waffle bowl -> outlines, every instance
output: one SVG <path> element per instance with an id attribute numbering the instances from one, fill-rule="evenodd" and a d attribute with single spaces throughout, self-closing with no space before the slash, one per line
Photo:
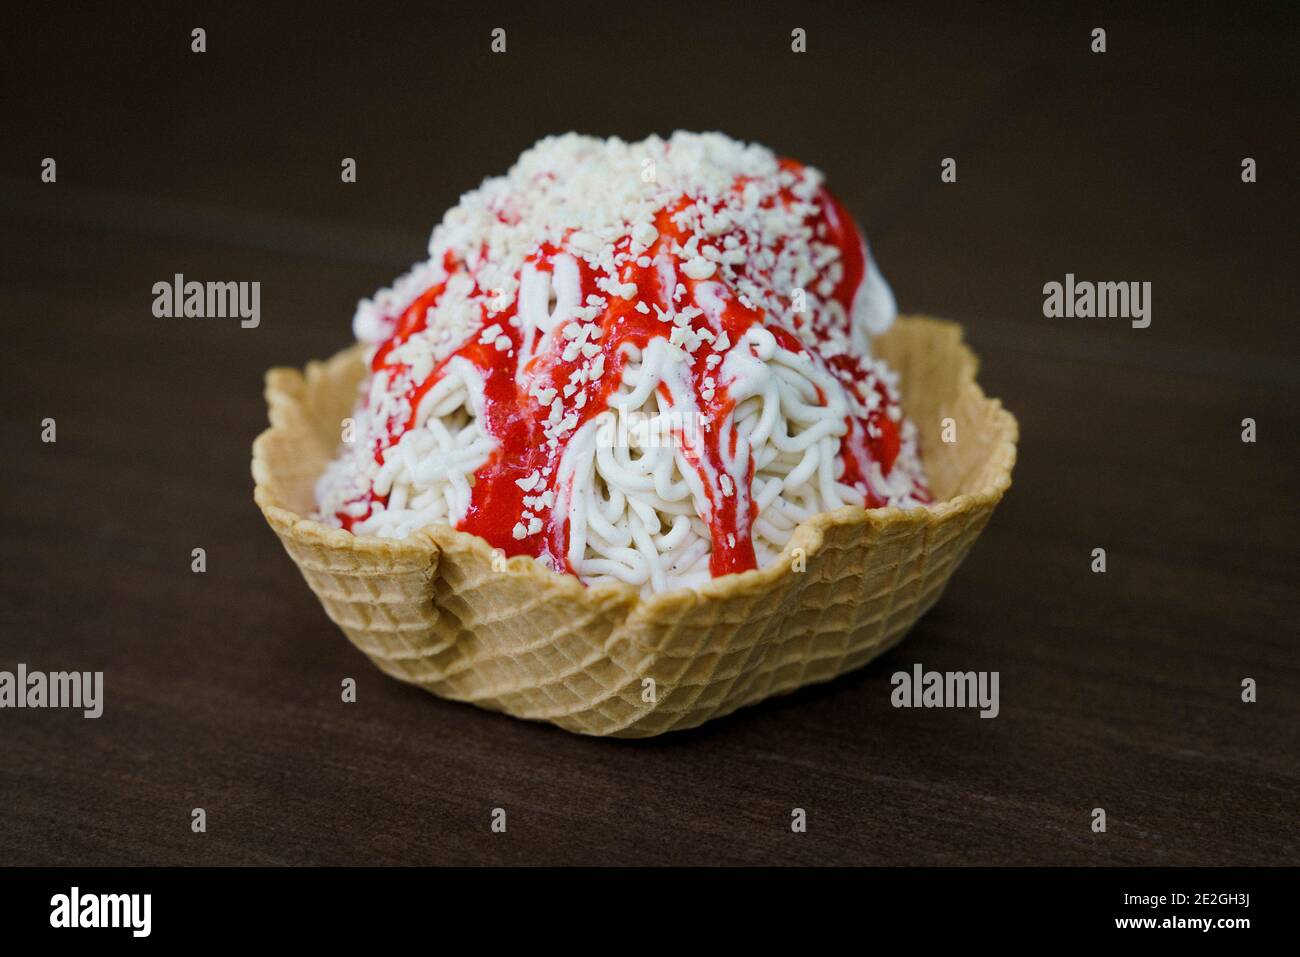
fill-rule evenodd
<path id="1" fill-rule="evenodd" d="M 903 410 L 918 426 L 922 455 L 937 505 L 910 510 L 846 507 L 822 514 L 798 527 L 779 561 L 765 568 L 711 580 L 702 586 L 643 597 L 629 585 L 584 586 L 578 579 L 550 571 L 526 556 L 506 560 L 484 540 L 443 526 L 430 526 L 401 541 L 360 536 L 312 520 L 314 484 L 337 447 L 341 420 L 350 415 L 365 369 L 362 347 L 355 346 L 304 371 L 276 367 L 265 376 L 270 426 L 253 444 L 254 499 L 333 621 L 384 672 L 446 698 L 592 735 L 642 738 L 693 727 L 752 703 L 857 669 L 895 645 L 936 601 L 1010 485 L 1018 428 L 1014 417 L 975 384 L 976 361 L 955 323 L 915 317 L 900 319 L 872 348 L 900 374 Z M 939 440 L 945 417 L 955 420 L 956 442 Z"/>

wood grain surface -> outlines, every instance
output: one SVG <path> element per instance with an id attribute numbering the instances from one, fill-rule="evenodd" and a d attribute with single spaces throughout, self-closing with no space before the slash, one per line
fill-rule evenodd
<path id="1" fill-rule="evenodd" d="M 275 13 L 263 7 L 54 9 L 33 3 L 8 13 L 0 171 L 0 302 L 5 330 L 0 668 L 103 670 L 106 708 L 98 721 L 68 711 L 0 710 L 0 864 L 443 864 L 447 863 L 1300 864 L 1300 665 L 1297 654 L 1297 524 L 1296 14 L 1282 5 L 1053 15 L 1036 6 L 868 8 L 844 5 L 666 5 L 433 9 Z M 543 134 L 573 129 L 635 137 L 676 128 L 722 130 L 816 164 L 863 224 L 904 309 L 960 319 L 982 361 L 981 382 L 1019 416 L 1023 434 L 1014 487 L 941 601 L 900 647 L 863 670 L 690 731 L 640 743 L 585 739 L 439 700 L 379 675 L 328 620 L 252 504 L 248 446 L 264 425 L 263 369 L 329 355 L 347 343 L 353 304 L 415 262 L 441 212 Z M 1001 714 L 891 708 L 890 675 L 920 662 L 927 668 L 1000 672 Z M 1043 318 L 1042 286 L 1070 272 L 1083 279 L 1152 282 L 1152 324 Z M 262 325 L 153 317 L 151 285 L 173 277 L 262 282 Z M 358 183 L 340 183 L 342 157 L 357 158 Z M 192 27 L 207 29 L 208 53 L 189 52 Z M 1107 53 L 1089 52 L 1091 28 L 1107 28 Z M 507 53 L 489 53 L 489 31 L 507 29 Z M 808 53 L 790 53 L 792 28 L 808 30 Z M 939 182 L 945 156 L 958 159 L 958 182 Z M 1257 159 L 1258 183 L 1241 182 L 1242 157 Z M 56 418 L 58 443 L 39 441 L 43 418 Z M 492 808 L 507 809 L 508 832 L 491 833 Z M 38 179 L 45 156 L 57 158 L 57 183 Z M 807 809 L 808 833 L 791 833 L 794 807 Z M 207 550 L 207 573 L 191 573 L 192 548 Z M 1107 549 L 1107 573 L 1089 571 L 1095 547 Z M 357 679 L 357 703 L 339 700 L 345 677 Z M 1244 417 L 1258 422 L 1258 442 L 1240 441 Z M 1107 809 L 1107 833 L 1089 829 L 1095 807 Z M 194 807 L 206 809 L 207 833 L 190 831 Z M 1245 677 L 1258 681 L 1258 702 L 1240 700 Z"/>

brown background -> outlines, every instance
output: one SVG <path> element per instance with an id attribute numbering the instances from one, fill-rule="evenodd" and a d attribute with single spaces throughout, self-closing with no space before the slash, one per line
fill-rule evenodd
<path id="1" fill-rule="evenodd" d="M 1054 15 L 1032 8 L 631 4 L 403 13 L 352 3 L 337 13 L 182 8 L 7 9 L 0 160 L 0 301 L 5 329 L 0 668 L 105 670 L 106 713 L 96 722 L 62 711 L 0 711 L 0 863 L 444 863 L 449 862 L 1202 864 L 1299 862 L 1300 668 L 1297 663 L 1296 356 L 1296 18 L 1282 6 Z M 347 343 L 353 304 L 414 262 L 444 208 L 543 134 L 568 129 L 633 136 L 713 127 L 816 164 L 865 226 L 903 307 L 961 319 L 983 361 L 982 382 L 1020 417 L 1023 440 L 1013 489 L 946 595 L 901 647 L 862 671 L 691 731 L 640 744 L 589 740 L 438 700 L 379 675 L 329 622 L 252 505 L 248 445 L 263 425 L 262 370 L 330 354 Z M 1001 672 L 1002 715 L 891 709 L 889 675 L 912 666 Z M 1083 279 L 1152 281 L 1153 325 L 1043 318 L 1041 286 L 1069 271 Z M 261 281 L 263 324 L 153 318 L 151 285 L 179 271 L 191 279 Z M 1107 27 L 1109 53 L 1089 53 L 1091 27 Z M 487 52 L 492 27 L 508 29 L 508 54 Z M 341 157 L 358 159 L 359 183 L 339 183 Z M 42 157 L 58 159 L 58 184 L 38 182 Z M 189 53 L 191 27 L 208 29 L 208 53 Z M 958 159 L 958 184 L 939 183 L 942 157 Z M 508 809 L 508 834 L 489 833 L 492 807 Z M 1241 157 L 1258 159 L 1259 183 L 1240 182 Z M 43 417 L 58 419 L 58 444 L 38 441 Z M 808 53 L 789 52 L 792 27 L 808 30 Z M 1110 831 L 1093 835 L 1088 812 L 1105 807 Z M 341 679 L 358 681 L 359 703 L 339 702 Z M 790 833 L 794 806 L 808 809 L 808 833 Z M 1259 681 L 1258 704 L 1239 701 L 1245 676 Z M 1244 416 L 1258 420 L 1259 442 L 1239 441 Z M 1108 549 L 1108 573 L 1088 571 L 1096 546 Z M 190 573 L 193 547 L 207 549 L 208 573 Z M 208 833 L 190 833 L 194 806 L 208 811 Z"/>

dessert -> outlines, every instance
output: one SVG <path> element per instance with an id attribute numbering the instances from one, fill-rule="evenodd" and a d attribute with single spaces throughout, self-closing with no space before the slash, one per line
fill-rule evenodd
<path id="1" fill-rule="evenodd" d="M 893 299 L 852 219 L 808 167 L 716 134 L 681 134 L 634 144 L 571 135 L 542 141 L 507 174 L 466 195 L 433 233 L 429 259 L 357 309 L 357 345 L 304 371 L 272 369 L 266 378 L 271 427 L 254 443 L 255 500 L 331 617 L 381 669 L 440 695 L 590 734 L 642 736 L 693 726 L 763 698 L 858 667 L 897 642 L 935 601 L 1008 487 L 1015 456 L 1016 421 L 976 386 L 974 359 L 952 323 L 894 316 Z M 949 418 L 959 441 L 939 439 Z"/>
<path id="2" fill-rule="evenodd" d="M 476 534 L 507 556 L 527 555 L 591 584 L 618 580 L 648 591 L 665 591 L 775 562 L 798 523 L 845 505 L 912 507 L 929 501 L 913 425 L 902 416 L 894 375 L 870 354 L 869 336 L 886 330 L 894 318 L 893 298 L 852 220 L 809 167 L 717 134 L 681 134 L 634 143 L 571 135 L 546 139 L 524 154 L 510 172 L 465 195 L 434 232 L 428 260 L 358 309 L 353 329 L 372 348 L 371 376 L 354 416 L 358 432 L 317 483 L 320 517 L 358 534 L 400 538 L 432 523 Z"/>

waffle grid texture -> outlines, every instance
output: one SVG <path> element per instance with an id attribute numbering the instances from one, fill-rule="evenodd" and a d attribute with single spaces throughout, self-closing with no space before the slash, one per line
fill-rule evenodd
<path id="1" fill-rule="evenodd" d="M 766 568 L 712 580 L 703 586 L 644 597 L 627 585 L 586 586 L 523 557 L 502 561 L 485 541 L 447 527 L 429 527 L 402 541 L 356 536 L 305 517 L 313 511 L 313 486 L 337 446 L 341 421 L 349 415 L 366 368 L 359 345 L 300 371 L 274 368 L 265 377 L 270 426 L 253 444 L 254 499 L 332 620 L 382 671 L 440 696 L 593 735 L 643 737 L 693 727 L 752 703 L 857 669 L 894 645 L 937 600 L 1009 487 L 1016 454 L 1017 422 L 998 400 L 985 397 L 975 380 L 977 362 L 953 322 L 903 317 L 872 348 L 900 374 L 905 413 L 916 423 L 936 505 L 909 511 L 847 507 L 820 515 L 797 529 L 780 561 Z M 942 442 L 943 419 L 955 423 L 956 442 Z"/>

